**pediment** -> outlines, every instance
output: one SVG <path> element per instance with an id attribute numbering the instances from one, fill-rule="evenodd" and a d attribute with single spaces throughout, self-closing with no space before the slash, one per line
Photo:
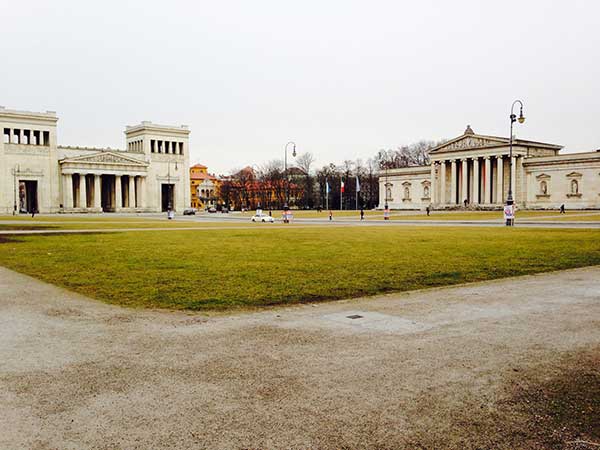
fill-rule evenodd
<path id="1" fill-rule="evenodd" d="M 537 181 L 538 180 L 547 180 L 551 178 L 551 176 L 547 174 L 543 173 L 536 176 Z"/>
<path id="2" fill-rule="evenodd" d="M 442 144 L 434 148 L 430 152 L 430 154 L 435 154 L 447 152 L 460 151 L 505 145 L 508 145 L 508 139 L 477 135 L 473 134 L 465 134 Z"/>
<path id="3" fill-rule="evenodd" d="M 578 178 L 582 177 L 582 174 L 574 171 L 566 175 L 566 177 L 573 178 Z"/>
<path id="4" fill-rule="evenodd" d="M 144 161 L 118 153 L 109 151 L 103 151 L 96 153 L 69 158 L 66 158 L 60 161 L 61 164 L 87 164 L 123 165 L 143 167 L 147 167 L 149 165 Z"/>

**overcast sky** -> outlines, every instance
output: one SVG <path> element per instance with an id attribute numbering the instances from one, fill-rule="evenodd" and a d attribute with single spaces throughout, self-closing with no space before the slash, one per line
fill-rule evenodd
<path id="1" fill-rule="evenodd" d="M 59 144 L 124 147 L 123 127 L 145 120 L 168 124 L 190 125 L 191 163 L 201 162 L 217 173 L 283 156 L 285 143 L 294 140 L 300 152 L 311 151 L 320 164 L 369 157 L 382 148 L 392 148 L 422 139 L 454 138 L 470 124 L 476 133 L 508 136 L 510 104 L 518 97 L 524 101 L 527 121 L 516 130 L 519 137 L 561 144 L 569 151 L 588 151 L 600 147 L 600 1 L 580 1 L 400 1 L 304 0 L 134 1 L 0 0 L 0 104 L 8 108 L 40 111 L 55 110 L 59 116 Z"/>

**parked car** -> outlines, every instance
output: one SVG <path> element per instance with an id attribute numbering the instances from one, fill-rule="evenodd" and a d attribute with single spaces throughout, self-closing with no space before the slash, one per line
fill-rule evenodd
<path id="1" fill-rule="evenodd" d="M 197 211 L 197 209 L 195 208 L 188 208 L 183 211 L 183 215 L 195 215 Z"/>
<path id="2" fill-rule="evenodd" d="M 216 213 L 217 211 L 215 207 L 209 207 L 208 209 L 207 207 L 207 212 L 210 213 Z"/>
<path id="3" fill-rule="evenodd" d="M 255 214 L 251 219 L 252 222 L 265 222 L 274 223 L 274 219 L 272 216 L 261 214 Z"/>

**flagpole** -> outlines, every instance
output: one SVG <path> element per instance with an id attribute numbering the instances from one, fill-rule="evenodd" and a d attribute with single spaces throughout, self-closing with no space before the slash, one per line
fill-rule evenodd
<path id="1" fill-rule="evenodd" d="M 340 211 L 343 210 L 343 181 L 341 181 L 340 190 Z"/>
<path id="2" fill-rule="evenodd" d="M 329 187 L 327 179 L 326 180 L 326 210 L 329 211 L 328 203 L 329 193 Z"/>

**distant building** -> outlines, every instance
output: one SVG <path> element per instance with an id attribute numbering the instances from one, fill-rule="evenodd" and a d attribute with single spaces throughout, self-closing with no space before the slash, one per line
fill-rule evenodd
<path id="1" fill-rule="evenodd" d="M 196 164 L 191 167 L 189 176 L 190 180 L 191 207 L 199 209 L 203 209 L 209 207 L 216 206 L 218 200 L 220 180 L 212 174 L 208 173 L 208 168 L 201 164 Z"/>
<path id="2" fill-rule="evenodd" d="M 391 169 L 381 172 L 379 178 L 380 194 L 379 207 L 383 208 L 386 202 L 391 209 L 423 209 L 429 205 L 440 208 L 453 208 L 464 206 L 485 209 L 497 209 L 503 205 L 508 195 L 510 162 L 508 138 L 475 134 L 469 125 L 463 134 L 432 149 L 429 154 L 430 165 Z M 512 157 L 512 190 L 515 204 L 521 208 L 540 209 L 556 209 L 562 204 L 571 209 L 600 208 L 600 151 L 585 152 L 560 155 L 561 145 L 518 139 L 514 139 Z"/>
<path id="3" fill-rule="evenodd" d="M 187 168 L 189 164 L 188 141 L 190 131 L 187 126 L 165 126 L 146 121 L 125 128 L 125 149 L 121 149 L 62 146 L 57 143 L 57 126 L 58 118 L 55 112 L 34 112 L 11 110 L 0 107 L 0 131 L 2 135 L 0 142 L 0 213 L 30 213 L 34 211 L 42 213 L 67 212 L 159 212 L 171 209 L 179 212 L 189 205 L 189 185 Z"/>

